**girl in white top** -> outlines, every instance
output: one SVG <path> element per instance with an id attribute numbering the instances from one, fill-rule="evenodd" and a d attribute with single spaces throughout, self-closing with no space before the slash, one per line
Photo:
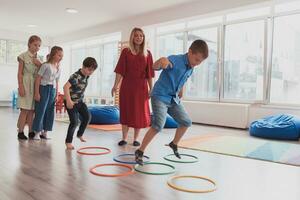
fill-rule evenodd
<path id="1" fill-rule="evenodd" d="M 54 120 L 54 112 L 55 100 L 57 95 L 58 83 L 60 76 L 61 70 L 59 64 L 63 57 L 63 49 L 57 46 L 51 47 L 51 50 L 47 62 L 42 65 L 38 73 L 35 83 L 35 91 L 34 95 L 35 103 L 35 117 L 33 121 L 33 130 L 35 133 L 34 139 L 47 139 L 47 131 L 52 131 L 53 124 Z"/>
<path id="2" fill-rule="evenodd" d="M 18 129 L 18 139 L 26 140 L 27 138 L 24 133 L 24 128 L 26 123 L 28 125 L 29 133 L 29 138 L 34 138 L 34 133 L 32 130 L 32 123 L 34 112 L 34 83 L 37 72 L 42 63 L 41 64 L 42 59 L 36 54 L 39 50 L 41 45 L 41 38 L 33 34 L 28 41 L 28 50 L 17 57 L 18 63 L 19 63 L 18 68 L 18 108 L 20 108 L 20 112 L 17 125 Z"/>

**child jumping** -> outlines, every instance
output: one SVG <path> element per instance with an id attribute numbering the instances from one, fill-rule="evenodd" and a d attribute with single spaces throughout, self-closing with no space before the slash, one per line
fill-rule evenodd
<path id="1" fill-rule="evenodd" d="M 48 58 L 46 63 L 43 63 L 39 71 L 38 70 L 38 75 L 35 81 L 35 93 L 34 97 L 35 101 L 35 116 L 33 122 L 33 131 L 36 133 L 33 139 L 37 140 L 42 139 L 47 139 L 47 132 L 52 130 L 54 119 L 55 100 L 57 95 L 58 86 L 58 82 L 60 77 L 61 71 L 59 64 L 63 57 L 63 48 L 56 46 L 52 47 Z"/>
<path id="2" fill-rule="evenodd" d="M 169 143 L 169 146 L 177 157 L 181 158 L 177 149 L 177 145 L 180 140 L 189 127 L 191 126 L 192 122 L 180 101 L 183 94 L 183 87 L 188 78 L 193 74 L 193 68 L 197 66 L 208 57 L 208 47 L 205 41 L 201 40 L 195 40 L 191 45 L 187 53 L 182 55 L 172 55 L 167 58 L 163 57 L 157 60 L 153 65 L 153 69 L 158 70 L 163 69 L 155 85 L 151 94 L 151 101 L 153 113 L 153 117 L 150 129 L 147 132 L 139 149 L 135 150 L 135 159 L 138 164 L 143 165 L 143 154 L 147 146 L 152 140 L 157 133 L 161 131 L 165 123 L 167 114 L 168 113 L 172 116 L 179 126 L 176 130 L 175 136 L 172 142 Z"/>
<path id="3" fill-rule="evenodd" d="M 88 57 L 83 60 L 82 68 L 70 76 L 69 80 L 65 83 L 64 88 L 64 92 L 65 98 L 64 103 L 66 107 L 70 122 L 68 129 L 67 135 L 65 140 L 66 148 L 71 150 L 75 148 L 72 144 L 73 137 L 75 130 L 78 125 L 79 121 L 79 114 L 81 117 L 81 123 L 77 135 L 81 142 L 85 142 L 86 141 L 83 137 L 84 132 L 86 128 L 90 121 L 91 117 L 86 104 L 83 102 L 84 94 L 86 88 L 88 84 L 88 79 L 91 74 L 97 69 L 97 63 L 95 59 L 91 57 Z"/>

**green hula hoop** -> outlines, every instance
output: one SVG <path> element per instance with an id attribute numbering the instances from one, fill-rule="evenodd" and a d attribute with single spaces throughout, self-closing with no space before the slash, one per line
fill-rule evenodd
<path id="1" fill-rule="evenodd" d="M 164 163 L 158 162 L 147 162 L 149 163 L 144 163 L 144 165 L 142 166 L 149 165 L 161 165 L 166 166 L 170 168 L 170 170 L 166 172 L 150 172 L 142 170 L 140 165 L 138 165 L 138 164 L 134 166 L 135 171 L 146 174 L 151 175 L 166 175 L 175 173 L 175 167 L 172 165 Z"/>
<path id="2" fill-rule="evenodd" d="M 168 161 L 172 162 L 181 163 L 193 163 L 198 162 L 198 157 L 188 154 L 180 154 L 180 156 L 184 156 L 194 158 L 194 160 L 186 161 L 178 159 L 174 160 L 175 159 L 169 158 L 169 157 L 174 155 L 175 156 L 174 154 L 170 154 L 168 155 L 167 155 L 164 157 L 163 158 Z"/>

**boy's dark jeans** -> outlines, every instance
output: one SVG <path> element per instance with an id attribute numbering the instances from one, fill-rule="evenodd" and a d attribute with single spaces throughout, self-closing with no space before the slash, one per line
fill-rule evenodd
<path id="1" fill-rule="evenodd" d="M 67 106 L 66 101 L 64 101 L 64 104 L 67 109 L 67 112 L 69 117 L 70 123 L 68 129 L 67 136 L 65 142 L 68 143 L 72 143 L 74 133 L 79 123 L 79 117 L 81 122 L 79 129 L 77 133 L 77 137 L 81 137 L 83 134 L 85 130 L 91 119 L 91 115 L 88 110 L 87 105 L 83 102 L 79 102 L 75 104 L 74 105 L 72 109 L 68 109 Z"/>

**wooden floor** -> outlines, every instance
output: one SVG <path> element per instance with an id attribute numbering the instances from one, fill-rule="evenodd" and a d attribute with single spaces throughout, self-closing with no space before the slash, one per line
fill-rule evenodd
<path id="1" fill-rule="evenodd" d="M 168 200 L 195 199 L 220 200 L 300 200 L 300 167 L 291 166 L 261 161 L 208 153 L 197 151 L 180 150 L 180 152 L 191 153 L 199 157 L 199 162 L 192 164 L 175 164 L 178 174 L 186 174 L 206 176 L 216 181 L 218 189 L 214 192 L 205 194 L 194 194 L 176 191 L 167 186 L 166 182 L 171 175 L 159 176 L 137 174 L 120 178 L 107 178 L 95 176 L 89 173 L 89 168 L 96 164 L 113 162 L 113 156 L 123 153 L 132 153 L 135 148 L 131 145 L 121 148 L 116 145 L 121 136 L 121 132 L 103 132 L 88 128 L 85 135 L 88 140 L 86 144 L 80 143 L 77 139 L 74 141 L 76 148 L 86 146 L 103 146 L 111 149 L 113 153 L 101 156 L 82 156 L 73 151 L 65 151 L 64 141 L 68 124 L 60 122 L 55 122 L 54 130 L 51 136 L 53 140 L 43 141 L 29 141 L 19 142 L 16 138 L 16 121 L 19 113 L 8 108 L 0 108 L 0 115 L 1 126 L 0 131 L 0 200 L 7 200 L 72 200 L 96 200 L 103 199 L 112 200 L 116 199 L 137 200 L 148 200 L 153 199 Z M 171 152 L 164 144 L 172 139 L 174 130 L 168 129 L 159 134 L 146 152 L 154 161 L 163 161 L 162 157 Z M 193 125 L 185 137 L 194 135 L 210 133 L 221 134 L 239 134 L 247 137 L 247 131 L 221 128 L 210 126 Z"/>

